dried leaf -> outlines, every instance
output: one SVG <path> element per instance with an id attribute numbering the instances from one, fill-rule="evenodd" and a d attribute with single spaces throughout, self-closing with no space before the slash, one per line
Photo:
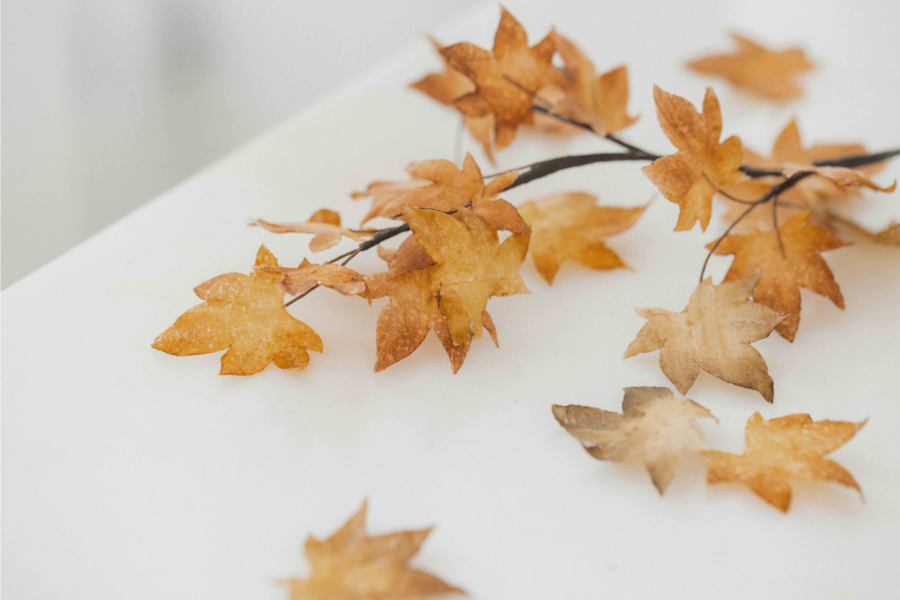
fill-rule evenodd
<path id="1" fill-rule="evenodd" d="M 493 296 L 505 296 L 522 293 L 529 293 L 518 272 L 528 249 L 529 234 L 513 234 L 500 245 L 496 229 L 484 220 L 467 209 L 461 207 L 454 216 L 431 210 L 404 207 L 403 214 L 417 240 L 437 265 L 432 275 L 432 292 L 439 295 L 440 312 L 446 317 L 453 342 L 458 346 L 482 335 L 483 316 L 488 299 Z"/>
<path id="2" fill-rule="evenodd" d="M 310 250 L 314 253 L 330 248 L 338 244 L 343 235 L 355 241 L 360 241 L 373 234 L 355 231 L 341 227 L 340 215 L 335 211 L 327 209 L 320 209 L 306 222 L 286 223 L 278 224 L 259 219 L 250 220 L 250 225 L 260 226 L 271 232 L 280 234 L 289 233 L 298 233 L 315 234 L 309 244 Z"/>
<path id="3" fill-rule="evenodd" d="M 772 51 L 740 35 L 731 34 L 738 47 L 735 52 L 728 54 L 718 54 L 705 57 L 689 62 L 688 67 L 698 72 L 727 79 L 740 88 L 756 93 L 771 100 L 780 101 L 790 100 L 802 96 L 803 91 L 795 81 L 797 75 L 814 67 L 801 48 L 791 48 L 781 51 Z"/>
<path id="4" fill-rule="evenodd" d="M 586 193 L 563 193 L 548 196 L 538 200 L 528 202 L 519 207 L 519 212 L 532 229 L 530 250 L 538 270 L 547 282 L 551 284 L 558 269 L 565 259 L 572 259 L 592 269 L 610 269 L 618 267 L 626 267 L 617 254 L 605 245 L 605 239 L 629 229 L 642 214 L 646 206 L 633 208 L 607 207 L 596 206 L 596 197 Z"/>
<path id="5" fill-rule="evenodd" d="M 624 358 L 630 358 L 638 354 L 660 350 L 659 364 L 662 371 L 683 395 L 688 391 L 702 369 L 727 382 L 758 391 L 767 402 L 774 402 L 774 387 L 764 359 L 750 344 L 769 335 L 783 317 L 769 308 L 748 299 L 760 280 L 760 273 L 756 272 L 735 281 L 714 286 L 710 277 L 701 282 L 692 295 L 687 307 L 680 313 L 659 309 L 636 309 L 638 314 L 648 320 L 626 351 Z"/>
<path id="6" fill-rule="evenodd" d="M 707 88 L 702 114 L 698 113 L 692 104 L 686 100 L 654 86 L 654 97 L 660 124 L 667 137 L 678 150 L 676 154 L 661 158 L 641 169 L 667 199 L 680 205 L 680 213 L 675 231 L 689 231 L 699 219 L 704 232 L 711 216 L 711 200 L 718 188 L 737 183 L 743 176 L 739 170 L 743 157 L 741 141 L 736 135 L 719 144 L 722 127 L 722 120 L 718 101 L 712 88 Z"/>
<path id="7" fill-rule="evenodd" d="M 566 65 L 560 83 L 570 102 L 582 110 L 588 116 L 580 115 L 562 101 L 561 106 L 555 106 L 554 111 L 579 121 L 594 125 L 594 130 L 599 134 L 616 133 L 633 124 L 638 118 L 628 115 L 627 108 L 629 92 L 627 66 L 620 66 L 598 77 L 594 65 L 574 43 L 557 33 L 555 37 L 556 48 Z"/>
<path id="8" fill-rule="evenodd" d="M 801 172 L 812 172 L 829 180 L 841 188 L 856 187 L 865 187 L 883 192 L 893 192 L 897 186 L 896 179 L 891 186 L 885 187 L 878 186 L 861 171 L 844 167 L 824 166 L 794 165 L 790 165 L 784 169 L 783 174 L 786 178 Z"/>
<path id="9" fill-rule="evenodd" d="M 501 7 L 501 19 L 494 39 L 493 54 L 470 43 L 459 43 L 443 49 L 442 55 L 450 66 L 461 72 L 475 82 L 476 91 L 457 99 L 454 104 L 465 116 L 478 117 L 494 116 L 495 136 L 494 142 L 498 149 L 506 148 L 514 139 L 518 125 L 523 122 L 533 124 L 532 100 L 534 93 L 550 82 L 552 59 L 555 49 L 553 33 L 533 47 L 528 47 L 526 32 L 510 13 Z"/>
<path id="10" fill-rule="evenodd" d="M 281 369 L 303 370 L 309 362 L 308 350 L 322 352 L 323 346 L 320 337 L 305 324 L 293 318 L 284 307 L 284 293 L 280 286 L 283 275 L 256 269 L 252 274 L 229 273 L 210 280 L 196 287 L 194 291 L 204 302 L 186 312 L 168 329 L 153 342 L 153 348 L 178 356 L 196 355 L 228 350 L 222 357 L 220 374 L 251 375 L 262 370 L 272 361 Z M 256 259 L 256 267 L 278 268 L 278 261 L 265 246 L 261 246 Z"/>
<path id="11" fill-rule="evenodd" d="M 661 496 L 674 475 L 674 470 L 684 451 L 698 451 L 705 448 L 702 438 L 692 424 L 693 419 L 706 417 L 715 418 L 706 408 L 688 399 L 677 399 L 667 387 L 629 387 L 624 389 L 623 414 L 582 406 L 553 406 L 553 415 L 566 431 L 581 441 L 587 452 L 594 458 L 622 462 L 631 459 L 642 461 Z"/>
<path id="12" fill-rule="evenodd" d="M 412 84 L 411 87 L 420 91 L 441 103 L 448 106 L 453 106 L 454 101 L 463 96 L 474 92 L 476 88 L 473 81 L 452 67 L 443 56 L 443 46 L 432 38 L 428 38 L 444 63 L 444 71 L 440 73 L 433 73 Z M 493 127 L 493 116 L 476 117 L 463 115 L 464 122 L 475 139 L 480 142 L 488 158 L 493 162 L 493 156 L 491 144 L 491 131 Z"/>
<path id="13" fill-rule="evenodd" d="M 880 231 L 874 232 L 850 219 L 826 213 L 825 216 L 834 220 L 858 236 L 870 242 L 882 245 L 900 247 L 900 223 L 891 222 L 889 225 Z"/>
<path id="14" fill-rule="evenodd" d="M 849 472 L 835 462 L 823 457 L 849 441 L 866 422 L 856 423 L 824 420 L 816 422 L 807 414 L 796 414 L 766 421 L 756 412 L 748 421 L 745 435 L 747 450 L 742 456 L 718 451 L 703 451 L 709 462 L 707 483 L 742 482 L 758 495 L 784 513 L 788 510 L 792 494 L 790 480 L 833 481 L 860 491 L 860 487 Z"/>
<path id="15" fill-rule="evenodd" d="M 434 330 L 449 357 L 454 374 L 461 368 L 470 346 L 470 341 L 454 346 L 446 321 L 438 306 L 438 300 L 432 292 L 432 274 L 436 266 L 407 272 L 394 276 L 389 271 L 366 278 L 366 292 L 370 300 L 389 296 L 391 301 L 379 312 L 376 330 L 376 362 L 374 371 L 378 372 L 407 357 L 419 347 L 430 330 Z M 483 321 L 496 345 L 497 337 L 490 315 L 485 311 L 483 315 Z"/>
<path id="16" fill-rule="evenodd" d="M 733 281 L 762 269 L 761 278 L 753 293 L 754 300 L 786 316 L 777 326 L 777 331 L 789 341 L 793 341 L 799 326 L 801 302 L 800 287 L 808 289 L 829 299 L 843 311 L 844 300 L 839 287 L 820 252 L 839 248 L 851 244 L 807 222 L 811 212 L 806 211 L 793 216 L 778 228 L 784 251 L 783 255 L 778 243 L 778 237 L 774 231 L 754 233 L 747 235 L 730 235 L 725 237 L 714 252 L 720 255 L 734 254 L 735 258 L 724 279 L 725 282 Z"/>
<path id="17" fill-rule="evenodd" d="M 430 597 L 440 594 L 465 594 L 462 590 L 445 582 L 426 572 L 409 566 L 409 561 L 418 551 L 432 529 L 408 531 L 372 536 L 366 533 L 365 523 L 367 506 L 364 502 L 359 511 L 328 539 L 321 541 L 311 536 L 307 539 L 304 550 L 312 568 L 310 577 L 303 579 L 291 579 L 287 581 L 291 600 L 411 600 Z"/>
<path id="18" fill-rule="evenodd" d="M 279 268 L 262 267 L 262 270 L 278 273 L 284 276 L 282 283 L 283 290 L 292 295 L 299 295 L 317 286 L 327 287 L 346 295 L 357 295 L 362 293 L 365 289 L 364 277 L 352 269 L 336 264 L 316 264 L 304 259 L 300 266 L 296 268 L 277 267 Z"/>

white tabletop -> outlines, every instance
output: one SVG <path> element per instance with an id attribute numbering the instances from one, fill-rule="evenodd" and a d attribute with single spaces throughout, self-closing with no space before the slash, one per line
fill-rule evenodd
<path id="1" fill-rule="evenodd" d="M 192 286 L 227 271 L 249 271 L 258 246 L 265 242 L 286 265 L 308 256 L 301 236 L 277 236 L 245 225 L 247 217 L 300 221 L 322 206 L 338 209 L 353 224 L 366 208 L 348 197 L 373 179 L 403 178 L 402 168 L 414 159 L 452 158 L 457 117 L 403 86 L 439 64 L 424 41 L 370 74 L 189 180 L 2 293 L 3 590 L 12 599 L 285 598 L 277 579 L 308 572 L 300 547 L 307 534 L 328 535 L 368 497 L 373 531 L 438 525 L 414 563 L 470 591 L 472 598 L 892 598 L 900 585 L 900 405 L 896 374 L 900 344 L 900 252 L 863 243 L 826 255 L 846 298 L 846 312 L 804 290 L 802 322 L 794 345 L 776 335 L 757 343 L 777 386 L 774 407 L 755 394 L 702 374 L 687 396 L 710 408 L 721 422 L 698 422 L 710 447 L 742 453 L 744 422 L 756 410 L 768 418 L 807 411 L 816 419 L 871 420 L 834 458 L 855 475 L 866 497 L 836 485 L 797 485 L 791 511 L 785 516 L 739 486 L 706 486 L 702 461 L 686 458 L 663 499 L 640 468 L 594 461 L 553 421 L 551 403 L 581 403 L 617 411 L 626 385 L 669 385 L 652 355 L 619 359 L 642 324 L 633 305 L 681 310 L 695 285 L 706 241 L 722 229 L 716 215 L 710 232 L 672 233 L 678 207 L 658 198 L 633 230 L 609 242 L 635 270 L 597 273 L 566 264 L 550 289 L 527 261 L 522 273 L 533 294 L 492 300 L 489 308 L 499 331 L 501 349 L 479 340 L 456 377 L 433 335 L 409 358 L 381 373 L 373 374 L 376 305 L 320 290 L 290 309 L 323 337 L 325 348 L 301 374 L 271 367 L 249 378 L 218 376 L 219 355 L 177 358 L 150 349 L 151 341 L 197 300 Z M 900 145 L 897 6 L 855 6 L 852 13 L 840 2 L 554 3 L 523 1 L 507 5 L 537 40 L 554 24 L 588 51 L 601 69 L 629 63 L 635 111 L 643 116 L 626 137 L 661 153 L 670 148 L 655 124 L 651 83 L 699 102 L 708 80 L 683 69 L 685 59 L 729 45 L 725 33 L 733 26 L 773 44 L 804 42 L 821 68 L 805 79 L 806 99 L 785 107 L 757 103 L 716 81 L 728 134 L 739 133 L 749 147 L 764 151 L 794 114 L 807 141 L 860 140 L 874 150 Z M 587 166 L 523 186 L 505 196 L 515 203 L 556 191 L 589 190 L 611 205 L 642 205 L 655 193 L 635 164 Z M 500 156 L 500 168 L 607 146 L 590 137 L 549 142 L 528 134 Z M 470 40 L 488 46 L 500 11 L 489 4 L 434 32 L 444 41 Z M 873 226 L 900 217 L 899 196 L 868 196 L 857 204 Z M 353 266 L 367 273 L 380 268 L 378 258 L 365 254 Z M 885 183 L 900 175 L 896 160 L 878 178 Z M 711 272 L 719 280 L 730 260 L 716 257 Z"/>

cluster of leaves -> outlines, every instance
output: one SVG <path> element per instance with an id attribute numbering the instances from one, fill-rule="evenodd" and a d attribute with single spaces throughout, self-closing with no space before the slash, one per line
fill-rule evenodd
<path id="1" fill-rule="evenodd" d="M 320 336 L 289 314 L 286 307 L 320 286 L 369 301 L 388 298 L 375 323 L 375 372 L 410 356 L 433 330 L 446 351 L 454 374 L 461 368 L 473 340 L 487 332 L 498 345 L 497 330 L 486 308 L 491 298 L 529 293 L 519 272 L 530 250 L 537 271 L 551 285 L 563 261 L 570 259 L 597 271 L 626 266 L 606 240 L 632 227 L 646 208 L 602 207 L 595 196 L 581 192 L 559 193 L 514 206 L 499 196 L 507 190 L 566 168 L 615 160 L 646 161 L 643 172 L 667 199 L 680 207 L 675 231 L 709 227 L 715 199 L 723 203 L 729 224 L 724 234 L 709 244 L 710 255 L 735 255 L 722 284 L 703 277 L 682 312 L 638 308 L 638 314 L 647 320 L 625 352 L 625 358 L 659 350 L 659 367 L 683 396 L 702 370 L 774 402 L 774 384 L 762 355 L 750 345 L 775 331 L 793 342 L 800 324 L 800 286 L 816 292 L 844 309 L 842 293 L 821 253 L 849 245 L 837 235 L 844 231 L 871 242 L 900 246 L 898 224 L 874 233 L 832 209 L 863 187 L 890 193 L 870 179 L 884 161 L 900 151 L 871 154 L 857 144 L 803 146 L 795 122 L 785 127 L 768 158 L 745 149 L 737 135 L 722 140 L 723 123 L 717 95 L 708 88 L 699 111 L 687 100 L 654 86 L 658 123 L 676 151 L 664 157 L 650 153 L 617 137 L 636 120 L 626 110 L 629 93 L 626 67 L 600 74 L 574 43 L 554 31 L 531 47 L 524 28 L 504 9 L 491 52 L 468 43 L 434 45 L 444 62 L 444 72 L 430 74 L 412 87 L 459 111 L 465 124 L 489 158 L 513 142 L 521 125 L 545 132 L 590 133 L 620 146 L 625 151 L 553 159 L 487 177 L 468 153 L 460 166 L 444 159 L 411 164 L 407 181 L 377 181 L 352 197 L 372 202 L 359 228 L 346 228 L 336 212 L 323 208 L 305 222 L 279 224 L 257 219 L 251 223 L 278 234 L 308 234 L 311 253 L 327 250 L 346 238 L 358 243 L 355 249 L 324 262 L 283 268 L 265 247 L 260 248 L 252 274 L 223 274 L 195 288 L 203 303 L 185 312 L 152 346 L 175 356 L 223 351 L 221 374 L 251 375 L 273 362 L 280 368 L 302 370 L 309 364 L 308 350 L 323 351 Z M 635 456 L 643 461 L 662 494 L 683 451 L 702 451 L 704 442 L 690 422 L 712 414 L 694 401 L 678 399 L 666 388 L 627 388 L 622 414 L 582 406 L 553 407 L 554 416 L 595 458 L 621 461 Z M 862 424 L 810 420 L 809 415 L 792 415 L 764 422 L 757 412 L 747 424 L 747 454 L 741 457 L 708 450 L 709 482 L 740 481 L 783 511 L 790 505 L 790 479 L 828 480 L 860 489 L 848 472 L 822 456 L 849 440 Z M 354 585 L 357 571 L 399 597 L 454 589 L 405 565 L 425 535 L 409 531 L 389 540 L 364 535 L 364 510 L 328 541 L 306 544 L 315 571 L 311 579 L 290 583 L 294 598 L 382 598 L 381 592 L 336 594 L 329 585 Z M 799 49 L 773 52 L 738 36 L 739 51 L 692 61 L 691 69 L 724 77 L 763 96 L 782 101 L 800 94 L 794 75 L 812 66 Z M 357 255 L 374 247 L 386 264 L 382 273 L 360 274 L 345 265 Z M 365 229 L 375 218 L 395 221 L 390 228 Z M 403 234 L 408 236 L 393 250 L 382 243 Z M 285 292 L 296 297 L 285 305 Z"/>

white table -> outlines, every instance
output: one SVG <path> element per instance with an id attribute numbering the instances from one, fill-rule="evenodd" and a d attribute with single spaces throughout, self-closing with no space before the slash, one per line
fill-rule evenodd
<path id="1" fill-rule="evenodd" d="M 678 207 L 658 198 L 633 230 L 610 243 L 635 270 L 596 274 L 567 264 L 551 290 L 537 275 L 529 259 L 522 272 L 533 294 L 490 301 L 502 348 L 480 339 L 456 377 L 433 335 L 411 358 L 374 375 L 374 326 L 380 305 L 319 291 L 290 309 L 324 338 L 325 348 L 302 374 L 270 368 L 250 378 L 218 377 L 219 355 L 178 359 L 150 349 L 151 340 L 197 301 L 191 287 L 228 270 L 248 272 L 259 243 L 266 243 L 286 265 L 306 256 L 301 236 L 276 236 L 245 225 L 247 216 L 298 221 L 321 207 L 337 208 L 351 224 L 366 210 L 347 195 L 377 178 L 400 178 L 408 161 L 452 156 L 457 117 L 403 86 L 438 64 L 424 42 L 142 208 L 3 293 L 3 590 L 10 599 L 285 598 L 275 579 L 308 572 L 299 549 L 307 534 L 328 535 L 368 497 L 373 531 L 438 525 L 415 563 L 469 590 L 473 598 L 892 598 L 900 585 L 900 398 L 896 379 L 900 344 L 900 254 L 862 244 L 826 255 L 846 298 L 846 312 L 804 291 L 801 330 L 793 346 L 776 335 L 757 343 L 776 382 L 776 405 L 703 373 L 687 396 L 710 408 L 721 423 L 698 423 L 711 447 L 742 453 L 744 422 L 756 410 L 767 418 L 808 411 L 815 419 L 871 420 L 855 439 L 832 455 L 856 476 L 867 499 L 837 485 L 797 485 L 792 510 L 784 516 L 740 486 L 706 486 L 700 459 L 686 459 L 664 498 L 659 498 L 642 469 L 591 460 L 551 417 L 551 403 L 583 403 L 617 411 L 625 385 L 670 385 L 657 367 L 655 354 L 619 360 L 643 321 L 632 312 L 633 305 L 681 310 L 694 287 L 708 234 L 671 232 Z M 775 43 L 804 41 L 822 67 L 806 79 L 807 99 L 788 107 L 760 106 L 717 82 L 727 133 L 740 133 L 748 146 L 764 151 L 794 113 L 808 142 L 845 139 L 881 149 L 899 144 L 896 6 L 739 2 L 644 4 L 512 2 L 508 7 L 537 39 L 554 23 L 588 50 L 601 70 L 627 61 L 632 71 L 633 108 L 644 116 L 626 136 L 663 153 L 670 148 L 655 124 L 650 88 L 652 82 L 699 103 L 708 80 L 683 70 L 684 59 L 729 44 L 724 34 L 733 25 Z M 555 191 L 587 190 L 614 205 L 645 203 L 654 191 L 634 164 L 593 166 L 555 175 L 507 194 L 516 203 Z M 499 158 L 502 167 L 604 146 L 591 137 L 549 142 L 525 135 Z M 466 39 L 488 46 L 499 12 L 489 4 L 435 32 L 445 42 Z M 897 194 L 862 201 L 865 220 L 874 225 L 900 216 Z M 379 259 L 367 254 L 353 264 L 364 272 L 379 269 Z M 711 274 L 721 278 L 729 260 L 714 259 Z M 879 178 L 900 177 L 897 160 Z"/>

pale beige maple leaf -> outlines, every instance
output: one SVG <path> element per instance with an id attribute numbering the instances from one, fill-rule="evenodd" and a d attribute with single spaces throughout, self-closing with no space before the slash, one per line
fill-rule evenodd
<path id="1" fill-rule="evenodd" d="M 553 406 L 553 413 L 558 422 L 572 435 L 581 441 L 587 452 L 595 458 L 620 462 L 633 459 L 642 461 L 661 496 L 673 477 L 676 465 L 685 451 L 698 451 L 706 447 L 702 438 L 692 424 L 695 418 L 713 417 L 709 410 L 691 400 L 675 398 L 667 387 L 629 387 L 624 389 L 623 414 L 585 406 Z"/>
<path id="2" fill-rule="evenodd" d="M 774 386 L 764 359 L 750 344 L 768 336 L 784 317 L 768 307 L 750 300 L 750 296 L 760 280 L 760 273 L 756 272 L 734 281 L 714 286 L 710 277 L 701 282 L 692 295 L 687 307 L 680 313 L 659 309 L 636 309 L 639 315 L 648 320 L 626 351 L 624 358 L 660 349 L 659 366 L 683 395 L 689 390 L 702 369 L 727 382 L 758 391 L 770 404 L 774 398 Z"/>

